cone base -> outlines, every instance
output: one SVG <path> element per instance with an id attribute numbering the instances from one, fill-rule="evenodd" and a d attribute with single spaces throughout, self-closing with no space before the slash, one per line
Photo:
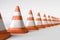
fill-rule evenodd
<path id="1" fill-rule="evenodd" d="M 46 24 L 43 24 L 44 28 L 48 27 L 50 25 Z"/>
<path id="2" fill-rule="evenodd" d="M 55 26 L 55 24 L 50 24 L 50 26 Z"/>
<path id="3" fill-rule="evenodd" d="M 10 33 L 1 33 L 0 36 L 0 40 L 5 40 L 11 36 Z"/>
<path id="4" fill-rule="evenodd" d="M 47 24 L 48 28 L 49 27 L 53 26 L 51 24 Z"/>
<path id="5" fill-rule="evenodd" d="M 45 28 L 44 25 L 37 25 L 38 28 Z"/>
<path id="6" fill-rule="evenodd" d="M 57 24 L 52 24 L 52 26 L 55 26 Z"/>
<path id="7" fill-rule="evenodd" d="M 37 30 L 39 29 L 35 26 L 26 26 L 25 28 L 28 30 Z"/>
<path id="8" fill-rule="evenodd" d="M 8 28 L 10 29 L 6 30 L 12 34 L 23 34 L 28 32 L 28 30 L 24 28 Z"/>
<path id="9" fill-rule="evenodd" d="M 59 25 L 57 22 L 55 25 Z"/>
<path id="10" fill-rule="evenodd" d="M 52 23 L 51 26 L 54 26 Z"/>

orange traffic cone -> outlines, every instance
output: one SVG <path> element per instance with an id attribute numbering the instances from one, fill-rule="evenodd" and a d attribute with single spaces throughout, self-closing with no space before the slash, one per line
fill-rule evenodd
<path id="1" fill-rule="evenodd" d="M 52 16 L 51 17 L 52 21 L 52 25 L 55 26 L 56 24 L 55 18 Z"/>
<path id="2" fill-rule="evenodd" d="M 57 19 L 57 25 L 59 25 L 60 23 L 60 19 L 58 17 Z"/>
<path id="3" fill-rule="evenodd" d="M 11 36 L 9 32 L 8 33 L 5 27 L 2 19 L 1 14 L 0 15 L 0 40 L 4 40 Z"/>
<path id="4" fill-rule="evenodd" d="M 60 19 L 58 18 L 56 18 L 56 24 L 59 25 L 60 23 Z"/>
<path id="5" fill-rule="evenodd" d="M 49 14 L 47 19 L 48 25 L 49 27 L 53 25 L 52 24 L 51 19 Z"/>
<path id="6" fill-rule="evenodd" d="M 25 28 L 29 30 L 37 30 L 38 29 L 35 25 L 34 19 L 32 14 L 32 10 L 30 10 L 29 13 L 27 20 L 27 22 Z"/>
<path id="7" fill-rule="evenodd" d="M 60 18 L 58 18 L 58 22 L 60 26 Z"/>
<path id="8" fill-rule="evenodd" d="M 55 26 L 56 25 L 60 24 L 59 23 L 59 18 L 54 17 Z"/>
<path id="9" fill-rule="evenodd" d="M 39 12 L 38 13 L 36 19 L 36 26 L 39 28 L 44 28 L 44 26 L 42 24 L 41 16 Z"/>
<path id="10" fill-rule="evenodd" d="M 60 19 L 59 18 L 55 18 L 57 19 L 57 25 L 59 25 L 60 23 Z"/>
<path id="11" fill-rule="evenodd" d="M 19 7 L 20 6 L 16 6 L 15 13 L 13 17 L 12 18 L 12 22 L 9 28 L 8 27 L 8 32 L 12 33 L 13 34 L 18 34 L 27 33 L 28 31 L 29 30 L 25 29 L 22 18 L 21 13 Z"/>
<path id="12" fill-rule="evenodd" d="M 47 18 L 46 19 L 46 15 L 45 13 L 42 19 L 42 24 L 45 26 L 43 27 L 48 27 Z"/>

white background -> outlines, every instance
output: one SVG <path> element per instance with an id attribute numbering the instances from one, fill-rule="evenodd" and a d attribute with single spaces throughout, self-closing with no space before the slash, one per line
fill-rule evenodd
<path id="1" fill-rule="evenodd" d="M 0 0 L 0 11 L 2 15 L 6 28 L 8 28 L 11 22 L 11 19 L 14 13 L 14 10 L 16 6 L 19 5 L 20 9 L 21 9 L 21 14 L 22 14 L 23 19 L 25 25 L 26 22 L 27 15 L 30 9 L 33 11 L 34 17 L 36 17 L 36 15 L 39 12 L 41 13 L 41 17 L 44 13 L 46 13 L 46 15 L 51 15 L 51 16 L 54 16 L 59 18 L 60 17 L 60 0 Z M 50 34 L 50 36 L 52 36 L 53 35 L 53 37 L 55 37 L 53 34 L 54 34 L 55 31 L 54 32 L 52 30 L 53 34 L 52 33 L 50 34 L 50 32 L 47 32 L 47 30 L 45 30 L 47 33 L 46 35 L 44 34 L 45 36 L 42 36 L 43 35 L 43 33 L 45 33 L 45 32 L 40 32 L 40 35 L 39 35 L 39 33 L 37 33 L 38 35 L 37 37 L 42 37 L 41 40 L 44 40 L 44 39 L 42 39 L 43 38 L 45 37 L 46 39 L 45 40 L 49 40 L 50 39 L 49 36 L 46 36 L 47 34 Z M 60 31 L 56 33 L 57 39 L 56 40 L 58 40 L 58 36 L 60 36 L 60 34 L 57 33 L 60 33 Z M 51 40 L 52 40 L 52 37 L 51 37 Z M 53 40 L 55 40 L 54 38 L 53 38 Z M 57 34 L 59 35 L 57 36 Z M 46 37 L 48 37 L 48 39 Z M 34 40 L 33 38 L 32 40 Z M 37 38 L 36 40 L 38 40 Z M 57 29 L 58 29 L 58 28 Z M 55 30 L 55 29 L 54 30 Z M 36 34 L 35 34 L 36 35 Z M 41 36 L 40 36 L 41 35 Z M 34 37 L 34 36 L 33 36 Z M 46 37 L 45 37 L 46 36 Z M 22 37 L 23 38 L 23 37 Z M 31 40 L 31 39 L 30 40 Z"/>
<path id="2" fill-rule="evenodd" d="M 55 17 L 60 17 L 60 0 L 0 0 L 0 11 L 2 14 L 3 19 L 6 27 L 10 27 L 9 26 L 11 22 L 11 19 L 14 13 L 14 10 L 17 5 L 19 5 L 20 9 L 21 9 L 21 13 L 23 17 L 24 23 L 26 22 L 26 18 L 28 13 L 30 9 L 33 11 L 34 17 L 36 17 L 36 15 L 39 11 L 41 13 L 41 17 L 45 12 L 47 14 L 45 15 L 57 16 Z M 25 16 L 26 16 L 26 17 L 25 18 Z"/>

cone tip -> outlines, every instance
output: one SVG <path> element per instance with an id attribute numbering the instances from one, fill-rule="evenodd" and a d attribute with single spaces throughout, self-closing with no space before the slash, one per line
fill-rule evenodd
<path id="1" fill-rule="evenodd" d="M 38 12 L 37 16 L 40 16 L 40 12 Z"/>
<path id="2" fill-rule="evenodd" d="M 54 18 L 52 15 L 51 18 Z"/>
<path id="3" fill-rule="evenodd" d="M 44 17 L 46 17 L 46 14 L 44 12 Z"/>
<path id="4" fill-rule="evenodd" d="M 15 12 L 20 12 L 20 9 L 18 5 L 17 5 L 15 9 Z"/>
<path id="5" fill-rule="evenodd" d="M 32 10 L 29 10 L 29 14 L 32 14 Z"/>
<path id="6" fill-rule="evenodd" d="M 50 18 L 50 15 L 48 15 L 48 18 Z"/>

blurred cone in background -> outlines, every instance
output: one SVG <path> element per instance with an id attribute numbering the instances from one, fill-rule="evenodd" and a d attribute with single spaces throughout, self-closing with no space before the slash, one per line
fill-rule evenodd
<path id="1" fill-rule="evenodd" d="M 52 26 L 52 24 L 51 19 L 49 14 L 47 18 L 48 25 L 49 26 L 47 27 Z"/>
<path id="2" fill-rule="evenodd" d="M 23 21 L 21 14 L 21 12 L 18 5 L 17 7 L 16 5 L 14 16 L 12 18 L 12 22 L 9 28 L 8 27 L 8 32 L 12 33 L 13 34 L 21 34 L 29 32 L 27 31 L 29 30 L 25 29 Z"/>
<path id="3" fill-rule="evenodd" d="M 59 25 L 60 23 L 60 19 L 59 18 L 55 18 L 57 19 L 57 25 Z"/>
<path id="4" fill-rule="evenodd" d="M 1 12 L 0 14 L 0 40 L 4 40 L 11 36 L 9 32 L 8 33 L 4 25 L 1 15 Z"/>
<path id="5" fill-rule="evenodd" d="M 36 26 L 39 28 L 44 28 L 44 26 L 42 24 L 41 16 L 39 12 L 38 13 L 36 19 Z"/>
<path id="6" fill-rule="evenodd" d="M 59 18 L 53 17 L 55 25 L 58 25 L 59 23 Z"/>
<path id="7" fill-rule="evenodd" d="M 56 22 L 58 26 L 60 23 L 60 19 L 58 18 L 56 18 Z"/>
<path id="8" fill-rule="evenodd" d="M 59 26 L 60 24 L 60 17 L 59 19 Z"/>
<path id="9" fill-rule="evenodd" d="M 38 29 L 35 24 L 32 12 L 32 10 L 30 10 L 27 18 L 27 22 L 25 28 L 29 30 L 38 30 Z"/>
<path id="10" fill-rule="evenodd" d="M 56 21 L 54 17 L 52 15 L 51 17 L 52 21 L 51 19 L 52 23 L 52 25 L 55 26 L 56 25 Z"/>
<path id="11" fill-rule="evenodd" d="M 46 19 L 46 14 L 44 14 L 42 19 L 42 23 L 44 27 L 48 27 L 47 18 Z"/>

